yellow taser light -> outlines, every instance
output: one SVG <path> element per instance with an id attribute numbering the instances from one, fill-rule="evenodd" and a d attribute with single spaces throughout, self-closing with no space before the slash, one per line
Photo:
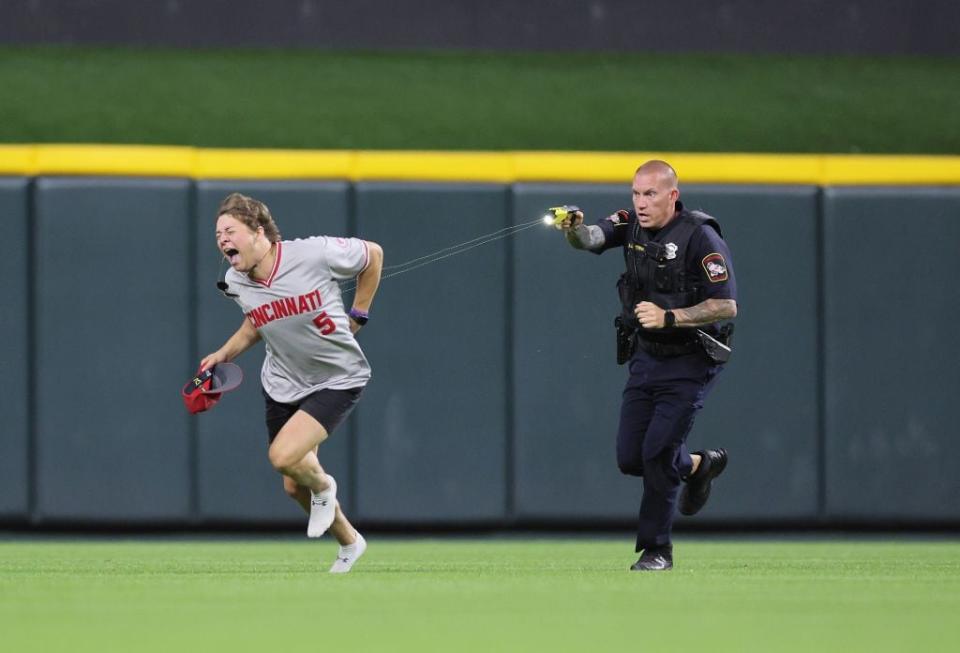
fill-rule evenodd
<path id="1" fill-rule="evenodd" d="M 574 212 L 580 212 L 580 207 L 573 205 L 562 205 L 564 206 L 553 207 L 549 208 L 543 219 L 544 225 L 553 226 L 558 229 L 561 228 L 560 223 L 567 218 Z"/>

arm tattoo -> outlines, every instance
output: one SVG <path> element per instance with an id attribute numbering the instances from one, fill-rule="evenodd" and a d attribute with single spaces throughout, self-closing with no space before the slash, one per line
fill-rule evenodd
<path id="1" fill-rule="evenodd" d="M 605 241 L 605 237 L 601 228 L 595 225 L 582 225 L 582 224 L 565 233 L 568 241 L 574 248 L 591 250 L 598 249 L 604 245 Z"/>
<path id="2" fill-rule="evenodd" d="M 708 299 L 703 302 L 687 308 L 673 309 L 676 321 L 676 326 L 693 327 L 707 325 L 718 321 L 735 317 L 737 313 L 736 301 L 731 299 Z"/>

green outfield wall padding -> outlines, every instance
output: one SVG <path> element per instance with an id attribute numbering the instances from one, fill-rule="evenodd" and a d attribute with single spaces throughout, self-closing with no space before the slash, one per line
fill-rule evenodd
<path id="1" fill-rule="evenodd" d="M 3 309 L 0 313 L 0 367 L 3 371 L 2 391 L 0 395 L 0 412 L 4 423 L 0 429 L 0 518 L 22 519 L 27 517 L 29 508 L 29 447 L 28 394 L 30 390 L 30 375 L 28 365 L 29 330 L 30 326 L 28 295 L 29 290 L 28 194 L 29 180 L 25 178 L 0 178 L 0 221 L 10 245 L 0 259 L 0 276 L 7 281 L 7 293 Z"/>
<path id="2" fill-rule="evenodd" d="M 960 390 L 960 346 L 954 332 L 960 320 L 960 291 L 956 281 L 960 246 L 960 189 L 859 188 L 826 190 L 824 211 L 825 367 L 827 516 L 832 518 L 957 520 L 960 516 L 960 475 L 956 471 L 955 457 L 959 432 L 955 409 Z"/>
<path id="3" fill-rule="evenodd" d="M 190 288 L 188 239 L 190 182 L 183 180 L 96 178 L 42 178 L 37 180 L 35 197 L 36 263 L 35 300 L 36 308 L 36 437 L 35 518 L 42 520 L 104 521 L 183 521 L 189 517 L 191 478 L 188 416 L 180 399 L 180 389 L 189 376 Z"/>
<path id="4" fill-rule="evenodd" d="M 506 516 L 507 409 L 510 399 L 507 383 L 507 242 L 501 240 L 416 270 L 383 280 L 368 323 L 358 337 L 371 363 L 374 376 L 358 406 L 358 518 L 388 522 L 464 522 L 501 519 Z M 394 265 L 507 226 L 508 188 L 499 185 L 362 183 L 355 187 L 358 235 L 383 245 L 387 265 Z"/>
<path id="5" fill-rule="evenodd" d="M 263 522 L 289 522 L 303 519 L 303 512 L 282 490 L 282 477 L 270 466 L 267 456 L 268 440 L 264 420 L 264 400 L 259 376 L 265 349 L 262 342 L 236 360 L 244 372 L 244 381 L 240 388 L 224 396 L 220 406 L 197 417 L 198 485 L 198 506 L 200 519 L 218 522 L 237 520 Z M 348 184 L 341 182 L 241 181 L 199 181 L 196 192 L 196 212 L 193 218 L 198 273 L 194 281 L 197 302 L 196 340 L 198 345 L 195 366 L 202 356 L 218 349 L 245 319 L 238 305 L 221 294 L 215 284 L 225 271 L 214 237 L 217 209 L 222 199 L 231 192 L 238 191 L 267 203 L 284 240 L 324 234 L 348 235 Z M 350 457 L 351 423 L 345 421 L 319 449 L 318 455 L 326 470 L 337 478 L 340 490 L 339 500 L 346 510 L 352 506 Z"/>
<path id="6" fill-rule="evenodd" d="M 246 380 L 211 412 L 188 416 L 179 394 L 203 355 L 218 348 L 242 322 L 239 308 L 215 289 L 222 272 L 214 237 L 216 208 L 223 197 L 236 189 L 268 203 L 284 236 L 353 235 L 382 244 L 387 268 L 367 324 L 358 336 L 374 371 L 355 413 L 319 448 L 320 461 L 339 481 L 342 505 L 359 524 L 452 526 L 544 522 L 575 528 L 600 522 L 631 524 L 640 501 L 641 482 L 621 475 L 616 465 L 615 438 L 626 368 L 615 365 L 612 320 L 618 309 L 614 284 L 624 265 L 618 250 L 598 256 L 570 249 L 559 232 L 534 222 L 549 205 L 574 202 L 587 211 L 589 221 L 630 205 L 630 183 L 443 183 L 264 180 L 206 180 L 105 177 L 0 177 L 0 212 L 14 246 L 0 264 L 13 293 L 0 317 L 5 381 L 0 399 L 0 520 L 48 525 L 293 525 L 305 519 L 269 465 L 259 378 L 262 344 L 238 359 Z M 844 187 L 684 184 L 680 199 L 717 217 L 731 246 L 740 295 L 734 352 L 689 437 L 690 448 L 724 446 L 731 462 L 703 513 L 677 524 L 960 522 L 960 483 L 951 463 L 957 432 L 952 406 L 960 390 L 953 325 L 960 320 L 960 293 L 953 281 L 960 238 L 960 188 Z M 479 246 L 393 277 L 397 265 L 469 241 Z M 484 245 L 477 237 L 529 222 L 532 228 Z"/>
<path id="7" fill-rule="evenodd" d="M 621 475 L 617 469 L 615 445 L 621 392 L 626 372 L 616 365 L 612 326 L 618 307 L 615 283 L 623 267 L 622 255 L 614 250 L 600 256 L 570 248 L 560 231 L 543 226 L 517 236 L 513 244 L 512 337 L 513 350 L 515 449 L 514 483 L 516 516 L 525 519 L 630 519 L 639 505 L 641 482 Z M 513 221 L 518 224 L 538 218 L 550 205 L 577 204 L 591 220 L 610 214 L 630 201 L 629 185 L 550 185 L 517 185 L 514 190 Z"/>

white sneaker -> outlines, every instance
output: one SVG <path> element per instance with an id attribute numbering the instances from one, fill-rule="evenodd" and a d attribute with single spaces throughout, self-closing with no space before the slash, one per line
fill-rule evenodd
<path id="1" fill-rule="evenodd" d="M 325 490 L 318 493 L 311 492 L 311 505 L 307 533 L 308 538 L 319 538 L 327 531 L 334 521 L 336 512 L 336 501 L 337 485 L 333 476 L 327 475 L 331 485 Z"/>
<path id="2" fill-rule="evenodd" d="M 358 531 L 356 540 L 353 544 L 345 546 L 340 546 L 336 559 L 329 571 L 331 573 L 345 573 L 349 572 L 354 564 L 364 553 L 367 547 L 366 541 Z"/>

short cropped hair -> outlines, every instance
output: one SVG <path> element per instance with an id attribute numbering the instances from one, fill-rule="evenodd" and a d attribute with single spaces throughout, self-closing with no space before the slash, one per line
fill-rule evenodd
<path id="1" fill-rule="evenodd" d="M 637 168 L 635 175 L 643 173 L 658 173 L 665 176 L 671 181 L 672 185 L 679 185 L 679 179 L 675 169 L 668 163 L 662 160 L 649 160 Z"/>

